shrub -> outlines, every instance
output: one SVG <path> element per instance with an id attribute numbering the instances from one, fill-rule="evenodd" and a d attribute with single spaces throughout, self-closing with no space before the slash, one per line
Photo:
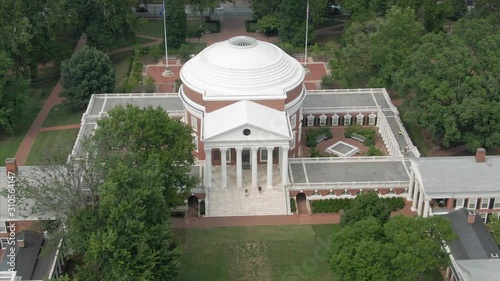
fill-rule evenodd
<path id="1" fill-rule="evenodd" d="M 211 23 L 215 24 L 215 30 L 211 29 L 210 31 L 213 33 L 219 33 L 220 31 L 220 20 L 212 20 L 209 15 L 208 17 L 205 18 L 205 23 L 209 24 Z"/>
<path id="2" fill-rule="evenodd" d="M 327 127 L 322 127 L 324 128 L 313 129 L 309 129 L 306 133 L 306 146 L 308 147 L 315 148 L 317 145 L 317 137 L 324 134 L 329 139 L 333 138 L 333 134 L 329 128 Z"/>
<path id="3" fill-rule="evenodd" d="M 290 198 L 290 205 L 292 214 L 294 212 L 296 212 L 296 203 L 294 199 L 292 198 Z"/>
<path id="4" fill-rule="evenodd" d="M 374 145 L 370 145 L 368 151 L 366 155 L 369 156 L 382 156 L 383 154 L 381 150 L 377 149 Z"/>
<path id="5" fill-rule="evenodd" d="M 334 80 L 333 76 L 327 75 L 326 75 L 322 77 L 321 86 L 322 84 L 322 89 L 330 89 L 334 88 Z"/>
<path id="6" fill-rule="evenodd" d="M 310 200 L 311 208 L 312 213 L 337 213 L 348 208 L 352 201 L 352 199 L 344 198 L 340 198 L 338 199 L 328 199 L 314 200 Z M 394 197 L 392 198 L 381 198 L 380 200 L 387 203 L 392 212 L 404 208 L 405 204 L 403 198 Z"/>
<path id="7" fill-rule="evenodd" d="M 257 30 L 257 21 L 255 20 L 247 20 L 246 22 L 245 20 L 245 25 L 247 33 L 248 32 L 256 32 Z"/>

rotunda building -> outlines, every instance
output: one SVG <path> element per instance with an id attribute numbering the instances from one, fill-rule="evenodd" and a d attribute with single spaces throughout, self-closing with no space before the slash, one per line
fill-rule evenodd
<path id="1" fill-rule="evenodd" d="M 185 63 L 180 72 L 182 83 L 179 93 L 184 107 L 184 122 L 193 128 L 195 147 L 194 155 L 201 160 L 205 160 L 204 185 L 208 188 L 215 186 L 223 188 L 230 186 L 243 187 L 243 170 L 251 170 L 251 187 L 267 186 L 272 189 L 274 176 L 279 172 L 282 185 L 288 185 L 288 158 L 300 155 L 301 115 L 301 106 L 307 92 L 303 83 L 305 72 L 300 63 L 273 44 L 244 36 L 238 36 L 211 45 Z M 257 177 L 258 169 L 267 171 L 267 178 L 263 180 Z M 212 173 L 216 168 L 218 173 Z"/>

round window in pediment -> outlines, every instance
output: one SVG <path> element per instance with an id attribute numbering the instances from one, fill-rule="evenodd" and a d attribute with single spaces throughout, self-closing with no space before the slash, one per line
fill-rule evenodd
<path id="1" fill-rule="evenodd" d="M 251 130 L 249 129 L 244 129 L 243 131 L 243 135 L 248 136 L 251 134 Z"/>

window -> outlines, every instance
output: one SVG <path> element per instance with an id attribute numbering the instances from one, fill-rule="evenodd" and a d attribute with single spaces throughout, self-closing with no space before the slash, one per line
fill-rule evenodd
<path id="1" fill-rule="evenodd" d="M 231 151 L 232 150 L 228 149 L 227 148 L 225 158 L 227 163 L 231 162 Z"/>
<path id="2" fill-rule="evenodd" d="M 0 249 L 4 249 L 7 248 L 8 244 L 8 238 L 0 238 Z"/>
<path id="3" fill-rule="evenodd" d="M 346 190 L 340 195 L 346 195 L 350 196 L 351 194 Z"/>
<path id="4" fill-rule="evenodd" d="M 363 125 L 364 117 L 364 115 L 360 114 L 359 113 L 356 117 L 356 124 L 359 125 Z"/>
<path id="5" fill-rule="evenodd" d="M 312 194 L 311 196 L 321 196 L 321 195 L 316 189 Z"/>
<path id="6" fill-rule="evenodd" d="M 494 198 L 494 204 L 493 208 L 496 209 L 500 209 L 500 197 L 496 197 L 498 198 Z"/>
<path id="7" fill-rule="evenodd" d="M 296 114 L 293 114 L 291 117 L 291 122 L 290 120 L 291 124 L 291 127 L 294 128 L 296 127 Z"/>
<path id="8" fill-rule="evenodd" d="M 384 195 L 395 195 L 396 193 L 391 189 Z"/>
<path id="9" fill-rule="evenodd" d="M 266 148 L 261 148 L 260 151 L 260 161 L 263 162 L 267 162 L 268 157 L 268 153 Z"/>
<path id="10" fill-rule="evenodd" d="M 344 116 L 344 126 L 348 126 L 351 125 L 351 118 L 352 116 L 348 114 Z"/>
<path id="11" fill-rule="evenodd" d="M 322 115 L 319 117 L 320 121 L 320 126 L 325 126 L 326 124 L 327 116 L 323 114 L 324 115 Z"/>
<path id="12" fill-rule="evenodd" d="M 489 207 L 490 198 L 482 198 L 481 201 L 481 209 L 488 209 Z"/>
<path id="13" fill-rule="evenodd" d="M 326 194 L 329 196 L 335 196 L 335 193 L 331 190 Z"/>
<path id="14" fill-rule="evenodd" d="M 476 209 L 477 201 L 477 199 L 475 198 L 470 198 L 468 204 L 468 209 Z"/>
<path id="15" fill-rule="evenodd" d="M 489 214 L 485 213 L 480 213 L 480 217 L 482 218 L 484 223 L 488 222 L 487 221 L 487 215 Z"/>
<path id="16" fill-rule="evenodd" d="M 463 208 L 464 206 L 465 201 L 464 198 L 459 198 L 457 199 L 456 200 L 456 209 Z"/>
<path id="17" fill-rule="evenodd" d="M 331 117 L 332 119 L 332 126 L 338 126 L 339 124 L 339 116 L 336 114 Z"/>
<path id="18" fill-rule="evenodd" d="M 376 117 L 377 116 L 373 113 L 369 115 L 369 125 L 375 125 Z"/>
<path id="19" fill-rule="evenodd" d="M 313 115 L 309 115 L 307 118 L 307 126 L 314 126 L 314 119 L 315 119 Z"/>
<path id="20" fill-rule="evenodd" d="M 5 233 L 7 232 L 6 223 L 5 221 L 0 221 L 0 233 Z"/>
<path id="21" fill-rule="evenodd" d="M 194 149 L 197 153 L 199 148 L 198 145 L 198 138 L 195 134 L 193 137 L 193 138 Z"/>
<path id="22" fill-rule="evenodd" d="M 191 125 L 194 131 L 197 132 L 197 121 L 196 117 L 192 116 L 191 117 Z"/>

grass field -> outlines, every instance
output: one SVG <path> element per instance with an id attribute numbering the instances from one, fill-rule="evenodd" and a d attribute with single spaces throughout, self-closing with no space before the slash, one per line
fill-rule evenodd
<path id="1" fill-rule="evenodd" d="M 184 281 L 198 280 L 211 281 L 223 281 L 227 280 L 236 281 L 242 280 L 263 281 L 299 280 L 330 281 L 338 280 L 331 271 L 326 260 L 327 240 L 330 233 L 339 229 L 339 225 L 303 225 L 289 226 L 230 227 L 201 229 L 176 229 L 175 233 L 184 253 L 181 258 L 182 268 L 179 280 Z M 424 274 L 423 280 L 430 281 L 443 281 L 438 270 Z"/>
<path id="2" fill-rule="evenodd" d="M 265 281 L 272 280 L 296 280 L 292 277 L 307 276 L 308 280 L 325 281 L 335 280 L 334 276 L 325 260 L 317 260 L 315 256 L 321 258 L 325 256 L 325 248 L 321 246 L 321 242 L 325 243 L 329 232 L 339 226 L 325 225 L 302 226 L 274 226 L 252 227 L 235 227 L 200 229 L 189 229 L 175 230 L 184 251 L 182 258 L 183 269 L 179 280 L 202 280 L 206 281 L 243 280 Z"/>
<path id="3" fill-rule="evenodd" d="M 116 48 L 120 48 L 132 46 L 139 44 L 143 44 L 153 42 L 155 41 L 147 38 L 146 38 L 135 36 L 134 40 L 127 40 L 123 39 L 117 43 L 117 44 Z"/>
<path id="4" fill-rule="evenodd" d="M 58 126 L 76 124 L 80 124 L 81 120 L 84 110 L 75 111 L 63 104 L 61 104 L 53 107 L 44 122 L 42 126 L 45 127 Z"/>
<path id="5" fill-rule="evenodd" d="M 26 162 L 27 165 L 34 165 L 43 164 L 47 154 L 48 154 L 55 149 L 57 149 L 57 154 L 61 153 L 61 155 L 69 155 L 77 136 L 79 129 L 71 129 L 67 130 L 49 131 L 39 133 L 38 137 L 32 147 L 29 155 Z"/>
<path id="6" fill-rule="evenodd" d="M 119 93 L 123 92 L 123 84 L 126 78 L 129 64 L 132 54 L 132 52 L 126 52 L 124 53 L 117 54 L 115 55 L 111 55 L 110 58 L 112 62 L 113 67 L 115 71 L 116 79 L 114 92 Z"/>
<path id="7" fill-rule="evenodd" d="M 141 27 L 137 30 L 137 34 L 138 34 L 155 37 L 162 38 L 164 37 L 163 25 L 163 21 L 161 20 L 149 20 L 145 26 Z"/>
<path id="8" fill-rule="evenodd" d="M 22 118 L 14 129 L 12 135 L 0 135 L 0 159 L 5 159 L 5 158 L 14 157 L 18 149 L 20 144 L 26 133 L 28 131 L 50 93 L 55 86 L 59 78 L 59 69 L 56 67 L 51 67 L 49 68 L 44 68 L 39 70 L 39 80 L 43 81 L 43 92 L 41 84 L 32 85 L 28 94 L 28 98 L 24 108 Z M 1 166 L 5 165 L 3 160 L 0 163 Z"/>

